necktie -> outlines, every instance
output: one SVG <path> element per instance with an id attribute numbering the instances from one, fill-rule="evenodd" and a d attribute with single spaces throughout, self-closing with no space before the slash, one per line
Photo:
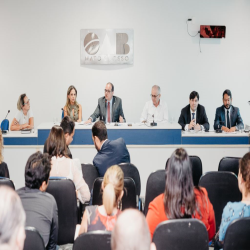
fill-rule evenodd
<path id="1" fill-rule="evenodd" d="M 229 110 L 227 110 L 227 128 L 231 129 L 230 128 L 230 124 L 229 115 Z"/>
<path id="2" fill-rule="evenodd" d="M 111 121 L 110 116 L 110 102 L 108 102 L 108 123 L 112 122 Z"/>
<path id="3" fill-rule="evenodd" d="M 192 113 L 192 120 L 195 119 L 195 113 Z M 190 129 L 193 130 L 194 130 L 194 128 Z"/>

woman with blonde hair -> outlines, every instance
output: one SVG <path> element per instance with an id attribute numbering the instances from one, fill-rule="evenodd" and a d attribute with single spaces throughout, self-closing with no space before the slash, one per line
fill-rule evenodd
<path id="1" fill-rule="evenodd" d="M 124 182 L 124 174 L 120 167 L 115 165 L 107 169 L 106 173 L 105 173 L 102 185 L 103 193 L 103 205 L 99 206 L 87 206 L 85 211 L 83 217 L 79 233 L 80 234 L 91 231 L 100 230 L 112 231 L 118 216 L 121 212 L 119 208 L 123 194 Z"/>
<path id="2" fill-rule="evenodd" d="M 9 178 L 9 172 L 7 164 L 4 162 L 3 161 L 3 156 L 2 152 L 3 148 L 3 138 L 1 130 L 0 131 L 0 177 L 4 177 Z"/>
<path id="3" fill-rule="evenodd" d="M 15 130 L 30 129 L 34 128 L 34 117 L 31 109 L 30 108 L 30 100 L 27 96 L 26 94 L 23 94 L 19 96 L 17 103 L 17 108 L 18 110 L 13 120 L 12 121 L 10 126 L 10 130 L 15 131 Z"/>
<path id="4" fill-rule="evenodd" d="M 76 122 L 81 122 L 82 120 L 82 106 L 78 103 L 76 99 L 77 95 L 77 91 L 75 87 L 72 85 L 68 88 L 67 92 L 67 96 L 66 103 L 64 107 L 64 118 L 65 116 L 69 116 Z"/>

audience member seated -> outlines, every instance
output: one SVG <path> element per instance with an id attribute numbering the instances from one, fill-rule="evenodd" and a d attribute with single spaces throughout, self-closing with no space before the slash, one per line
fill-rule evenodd
<path id="1" fill-rule="evenodd" d="M 102 185 L 103 193 L 103 205 L 99 206 L 87 206 L 84 213 L 79 233 L 80 234 L 91 231 L 99 230 L 103 230 L 112 231 L 112 230 L 117 219 L 117 216 L 121 213 L 120 208 L 121 201 L 123 194 L 124 180 L 124 176 L 123 172 L 119 166 L 115 165 L 110 167 L 105 173 Z"/>
<path id="2" fill-rule="evenodd" d="M 228 202 L 223 211 L 220 228 L 219 231 L 219 241 L 223 244 L 224 239 L 225 237 L 226 231 L 229 225 L 233 220 L 244 217 L 249 217 L 250 215 L 250 153 L 246 153 L 242 159 L 240 161 L 239 166 L 238 181 L 239 189 L 242 194 L 242 201 L 240 202 Z"/>
<path id="3" fill-rule="evenodd" d="M 52 168 L 49 176 L 66 177 L 74 182 L 77 192 L 77 196 L 79 200 L 83 203 L 90 200 L 90 192 L 88 186 L 83 178 L 82 172 L 81 165 L 77 166 L 76 161 L 69 158 L 67 154 L 67 148 L 63 130 L 60 126 L 55 125 L 52 128 L 48 138 L 48 152 L 51 157 Z"/>
<path id="4" fill-rule="evenodd" d="M 9 178 L 9 172 L 7 164 L 4 162 L 3 161 L 3 156 L 2 152 L 3 146 L 3 139 L 1 129 L 0 132 L 0 177 L 4 177 Z"/>
<path id="5" fill-rule="evenodd" d="M 98 152 L 94 158 L 93 160 L 93 164 L 97 169 L 100 177 L 103 177 L 106 171 L 110 166 L 115 165 L 126 162 L 130 163 L 130 155 L 128 151 L 125 143 L 123 139 L 121 138 L 112 141 L 108 139 L 107 133 L 107 129 L 103 121 L 98 121 L 93 125 L 92 130 L 92 137 L 95 147 L 96 148 Z"/>
<path id="6" fill-rule="evenodd" d="M 161 222 L 169 219 L 190 218 L 195 218 L 201 220 L 207 228 L 209 240 L 211 240 L 215 233 L 215 217 L 213 207 L 209 199 L 205 188 L 195 187 L 193 184 L 191 162 L 187 153 L 184 149 L 180 148 L 174 151 L 168 163 L 166 171 L 166 179 L 165 192 L 157 197 L 150 203 L 146 219 L 148 223 L 152 238 L 157 225 Z"/>
<path id="7" fill-rule="evenodd" d="M 25 224 L 25 214 L 20 199 L 16 193 L 10 188 L 5 186 L 1 186 L 0 189 L 0 250 L 22 250 L 23 248 L 25 237 L 25 232 L 24 228 Z"/>
<path id="8" fill-rule="evenodd" d="M 48 154 L 43 154 L 40 152 L 36 152 L 30 156 L 27 162 L 25 169 L 25 187 L 18 190 L 17 192 L 21 199 L 24 209 L 26 213 L 26 226 L 35 227 L 39 232 L 43 238 L 46 249 L 53 250 L 57 249 L 58 225 L 58 211 L 56 202 L 53 196 L 45 192 L 48 185 L 49 174 L 51 170 L 51 163 Z"/>
<path id="9" fill-rule="evenodd" d="M 145 218 L 142 213 L 135 209 L 126 209 L 118 218 L 116 223 L 112 232 L 111 242 L 111 246 L 112 250 L 126 250 L 130 249 L 137 250 L 155 250 L 156 248 L 154 243 L 151 243 L 151 239 L 149 229 Z"/>
<path id="10" fill-rule="evenodd" d="M 60 127 L 62 127 L 64 134 L 64 135 L 66 142 L 67 151 L 66 153 L 68 157 L 72 159 L 72 155 L 68 146 L 70 145 L 73 140 L 73 138 L 75 131 L 75 124 L 73 120 L 68 116 L 67 116 L 63 118 L 61 122 Z M 44 153 L 48 153 L 48 139 L 47 139 L 44 145 L 44 149 L 43 151 Z"/>
<path id="11" fill-rule="evenodd" d="M 76 88 L 72 85 L 68 88 L 67 92 L 66 103 L 64 107 L 64 117 L 68 116 L 76 122 L 81 122 L 82 120 L 82 106 L 78 103 L 76 99 L 77 97 L 77 92 Z"/>
<path id="12" fill-rule="evenodd" d="M 30 99 L 25 95 L 27 94 L 21 94 L 19 98 L 17 103 L 17 107 L 18 111 L 15 116 L 15 117 L 12 121 L 10 128 L 10 130 L 15 131 L 21 130 L 24 129 L 32 129 L 34 126 L 34 118 L 32 110 L 30 108 Z"/>

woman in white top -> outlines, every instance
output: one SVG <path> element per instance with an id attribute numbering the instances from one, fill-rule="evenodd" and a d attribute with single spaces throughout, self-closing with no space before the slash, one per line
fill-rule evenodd
<path id="1" fill-rule="evenodd" d="M 74 183 L 76 188 L 77 198 L 83 203 L 90 200 L 90 191 L 88 186 L 83 178 L 81 167 L 82 166 L 78 167 L 75 160 L 68 158 L 67 151 L 66 143 L 63 130 L 60 126 L 55 125 L 52 128 L 49 135 L 47 143 L 48 147 L 48 152 L 51 157 L 51 165 L 52 163 L 51 169 L 50 176 L 65 177 L 72 180 Z"/>
<path id="2" fill-rule="evenodd" d="M 24 129 L 32 129 L 34 126 L 34 119 L 33 114 L 30 108 L 30 101 L 26 95 L 27 94 L 21 94 L 19 98 L 17 103 L 17 107 L 18 111 L 15 116 L 11 123 L 10 130 L 15 131 L 21 130 Z"/>

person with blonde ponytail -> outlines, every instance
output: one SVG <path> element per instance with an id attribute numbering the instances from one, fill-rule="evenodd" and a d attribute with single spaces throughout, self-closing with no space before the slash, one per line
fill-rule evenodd
<path id="1" fill-rule="evenodd" d="M 102 185 L 103 195 L 103 205 L 99 206 L 87 206 L 85 211 L 83 217 L 79 233 L 80 234 L 91 231 L 100 230 L 112 231 L 118 216 L 121 212 L 119 208 L 123 194 L 124 182 L 124 176 L 123 172 L 119 166 L 115 165 L 107 169 L 106 173 L 105 173 Z"/>

